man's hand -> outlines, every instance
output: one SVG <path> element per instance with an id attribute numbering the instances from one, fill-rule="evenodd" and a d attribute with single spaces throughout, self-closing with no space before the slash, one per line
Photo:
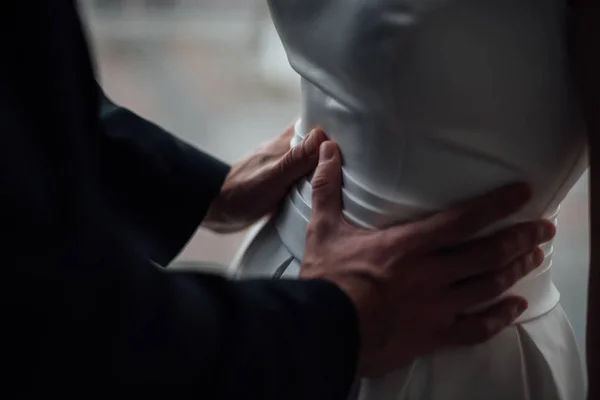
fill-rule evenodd
<path id="1" fill-rule="evenodd" d="M 326 140 L 324 133 L 318 130 L 311 132 L 300 145 L 290 149 L 290 142 L 293 136 L 293 127 L 289 127 L 285 132 L 272 141 L 263 146 L 242 161 L 233 165 L 226 179 L 219 195 L 213 202 L 203 222 L 203 226 L 216 232 L 223 233 L 235 232 L 246 228 L 264 216 L 275 211 L 278 205 L 294 182 L 313 171 L 317 164 L 319 147 L 322 142 Z"/>
<path id="2" fill-rule="evenodd" d="M 512 186 L 420 221 L 379 231 L 369 231 L 351 226 L 341 215 L 341 162 L 337 147 L 331 141 L 321 145 L 321 158 L 313 179 L 313 214 L 307 230 L 306 246 L 300 277 L 306 279 L 327 279 L 338 285 L 349 296 L 357 311 L 361 341 L 357 373 L 362 376 L 375 376 L 406 365 L 415 359 L 439 348 L 456 345 L 471 345 L 486 341 L 513 322 L 528 307 L 524 299 L 508 298 L 477 314 L 464 315 L 465 310 L 497 297 L 543 262 L 543 254 L 538 245 L 551 239 L 555 233 L 554 225 L 547 221 L 527 223 L 509 228 L 490 237 L 472 241 L 465 245 L 454 247 L 486 227 L 516 211 L 527 202 L 530 192 L 525 184 Z"/>

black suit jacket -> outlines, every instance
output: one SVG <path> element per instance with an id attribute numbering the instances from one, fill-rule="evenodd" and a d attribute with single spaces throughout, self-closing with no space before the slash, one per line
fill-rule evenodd
<path id="1" fill-rule="evenodd" d="M 72 0 L 5 0 L 0 7 L 1 36 L 0 85 L 0 226 L 2 230 L 0 264 L 4 273 L 0 280 L 2 341 L 3 391 L 77 394 L 80 399 L 128 385 L 140 393 L 156 394 L 168 385 L 170 398 L 343 399 L 353 378 L 358 341 L 355 313 L 349 301 L 338 288 L 326 282 L 268 281 L 231 282 L 219 277 L 196 273 L 170 272 L 155 267 L 149 259 L 165 266 L 181 249 L 200 222 L 224 180 L 228 167 L 106 99 L 97 87 L 85 40 Z"/>

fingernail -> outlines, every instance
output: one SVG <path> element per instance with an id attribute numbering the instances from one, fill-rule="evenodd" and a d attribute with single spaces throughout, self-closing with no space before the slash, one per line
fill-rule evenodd
<path id="1" fill-rule="evenodd" d="M 521 299 L 518 304 L 515 308 L 515 318 L 522 314 L 528 307 L 528 303 L 527 300 L 523 299 Z"/>
<path id="2" fill-rule="evenodd" d="M 317 154 L 320 145 L 322 141 L 318 140 L 321 138 L 320 131 L 316 130 L 313 130 L 308 134 L 304 140 L 304 144 L 305 148 L 308 154 Z"/>
<path id="3" fill-rule="evenodd" d="M 532 255 L 534 265 L 533 268 L 536 268 L 541 265 L 545 257 L 545 256 L 543 252 L 540 248 L 537 248 L 533 253 L 533 257 Z"/>
<path id="4" fill-rule="evenodd" d="M 528 308 L 528 301 L 524 299 L 523 298 L 518 307 L 518 312 L 521 313 L 527 310 Z"/>
<path id="5" fill-rule="evenodd" d="M 540 225 L 538 232 L 538 237 L 540 241 L 545 242 L 546 242 L 550 240 L 554 237 L 556 233 L 556 229 L 554 225 L 549 222 L 545 222 Z"/>
<path id="6" fill-rule="evenodd" d="M 320 149 L 320 161 L 330 161 L 334 158 L 335 150 L 335 146 L 332 142 L 326 141 L 321 144 Z"/>

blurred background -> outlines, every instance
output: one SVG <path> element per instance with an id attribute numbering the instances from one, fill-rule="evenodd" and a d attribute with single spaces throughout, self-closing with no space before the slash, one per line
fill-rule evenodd
<path id="1" fill-rule="evenodd" d="M 281 132 L 297 115 L 299 108 L 298 78 L 289 66 L 270 20 L 265 0 L 80 0 L 82 13 L 87 23 L 102 83 L 106 91 L 116 102 L 157 123 L 169 131 L 228 162 L 237 160 L 266 140 Z M 561 303 L 572 321 L 580 345 L 583 350 L 588 260 L 588 213 L 586 176 L 584 176 L 564 203 L 559 218 L 559 228 L 555 246 L 553 274 L 562 296 Z M 194 264 L 201 261 L 225 266 L 231 261 L 245 234 L 217 236 L 200 229 L 179 257 L 179 264 Z"/>

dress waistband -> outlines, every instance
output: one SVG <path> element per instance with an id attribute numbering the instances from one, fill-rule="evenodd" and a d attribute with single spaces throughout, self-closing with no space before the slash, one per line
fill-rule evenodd
<path id="1" fill-rule="evenodd" d="M 352 222 L 364 228 L 371 229 L 382 228 L 395 222 L 393 219 L 414 219 L 429 214 L 435 210 L 426 210 L 413 204 L 398 202 L 378 196 L 360 185 L 344 171 L 342 195 L 344 216 Z M 518 318 L 517 323 L 526 321 L 541 316 L 554 308 L 559 300 L 559 293 L 551 278 L 552 256 L 553 249 L 552 241 L 541 246 L 545 256 L 543 264 L 516 284 L 503 295 L 470 311 L 476 311 L 486 307 L 509 295 L 516 295 L 525 298 L 529 304 L 527 311 Z M 308 180 L 304 179 L 291 190 L 277 218 L 276 223 L 277 230 L 283 243 L 297 260 L 301 260 L 304 253 L 306 230 L 311 213 L 311 186 Z M 296 128 L 296 135 L 291 144 L 293 146 L 302 140 L 298 120 Z M 556 225 L 558 209 L 550 215 L 546 217 Z"/>
<path id="2" fill-rule="evenodd" d="M 369 190 L 358 182 L 342 168 L 342 177 L 343 183 L 342 193 L 345 217 L 352 222 L 359 226 L 370 229 L 384 228 L 400 221 L 422 217 L 429 215 L 435 211 L 416 204 L 406 199 L 388 199 Z M 311 195 L 311 185 L 307 178 L 300 182 L 297 189 L 303 202 L 307 202 L 310 207 Z M 304 139 L 302 122 L 299 118 L 295 125 L 295 134 L 291 142 L 292 148 Z"/>

